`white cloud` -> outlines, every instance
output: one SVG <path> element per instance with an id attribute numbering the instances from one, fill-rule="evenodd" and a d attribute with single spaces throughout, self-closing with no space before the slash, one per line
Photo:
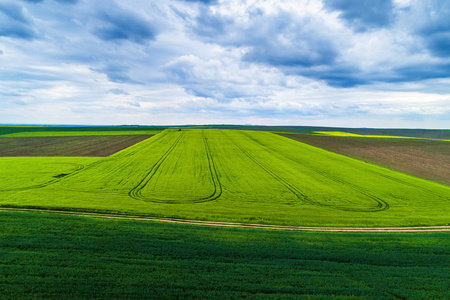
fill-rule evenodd
<path id="1" fill-rule="evenodd" d="M 5 2 L 1 9 L 16 12 L 16 18 L 3 14 L 0 36 L 0 123 L 178 124 L 189 123 L 255 123 L 264 124 L 380 126 L 449 127 L 450 59 L 445 38 L 450 30 L 448 25 L 449 5 L 435 0 L 420 1 L 412 0 L 378 0 L 391 17 L 372 11 L 361 17 L 355 16 L 349 1 L 341 0 L 332 5 L 318 1 L 276 0 L 222 1 L 133 1 L 71 1 Z M 22 27 L 21 36 L 9 30 L 18 24 Z"/>

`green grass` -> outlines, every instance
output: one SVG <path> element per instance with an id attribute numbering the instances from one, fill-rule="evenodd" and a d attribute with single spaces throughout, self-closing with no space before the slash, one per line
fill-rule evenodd
<path id="1" fill-rule="evenodd" d="M 169 299 L 178 298 L 211 298 L 218 299 L 237 298 L 268 299 L 280 298 L 347 299 L 443 299 L 448 296 L 450 257 L 450 240 L 447 233 L 393 234 L 309 233 L 230 228 L 220 228 L 149 222 L 95 219 L 61 215 L 0 212 L 0 292 L 2 299 L 35 298 L 100 298 L 105 299 L 136 298 Z"/>
<path id="2" fill-rule="evenodd" d="M 450 209 L 450 187 L 414 177 L 326 151 L 267 132 L 186 129 L 180 130 L 171 129 L 106 158 L 0 158 L 0 176 L 8 179 L 0 182 L 0 206 L 26 206 L 101 211 L 219 221 L 232 221 L 292 225 L 377 226 L 442 225 L 449 223 Z"/>

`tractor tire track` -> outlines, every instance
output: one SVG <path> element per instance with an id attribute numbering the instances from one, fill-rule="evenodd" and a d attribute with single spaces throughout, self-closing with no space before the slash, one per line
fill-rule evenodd
<path id="1" fill-rule="evenodd" d="M 142 191 L 151 181 L 161 166 L 166 160 L 177 146 L 182 137 L 184 136 L 185 132 L 182 133 L 175 141 L 172 145 L 157 162 L 146 175 L 139 184 L 134 187 L 128 194 L 131 198 L 148 202 L 162 203 L 167 204 L 177 204 L 200 203 L 212 201 L 218 199 L 222 194 L 222 186 L 220 182 L 218 174 L 212 155 L 210 148 L 203 130 L 202 131 L 202 137 L 208 162 L 208 167 L 213 185 L 214 189 L 213 193 L 205 197 L 190 199 L 184 199 L 148 197 L 142 195 Z"/>
<path id="2" fill-rule="evenodd" d="M 292 192 L 296 195 L 298 199 L 305 203 L 318 206 L 331 208 L 343 211 L 358 212 L 375 212 L 382 211 L 386 210 L 390 208 L 389 204 L 383 200 L 367 192 L 363 191 L 357 186 L 340 179 L 335 178 L 324 172 L 319 171 L 314 168 L 314 172 L 318 173 L 328 179 L 350 187 L 360 193 L 376 202 L 377 206 L 373 209 L 362 209 L 330 204 L 326 204 L 321 202 L 315 201 L 311 199 L 303 193 L 297 188 L 288 182 L 277 175 L 250 155 L 250 154 L 241 147 L 233 141 L 231 141 L 253 161 L 265 171 L 274 178 L 281 183 Z M 242 132 L 243 136 L 244 135 L 262 147 L 266 148 L 268 151 L 273 152 L 279 153 L 268 147 L 262 144 L 250 136 L 246 132 Z M 297 163 L 297 162 L 286 156 L 281 155 L 291 161 Z M 231 140 L 229 136 L 226 137 Z"/>
<path id="3" fill-rule="evenodd" d="M 75 170 L 67 173 L 68 174 L 58 174 L 56 178 L 43 183 L 29 186 L 9 189 L 1 189 L 0 192 L 21 191 L 43 188 L 55 184 L 59 182 L 64 181 L 78 174 L 82 171 L 88 170 L 98 165 L 117 159 L 117 156 L 111 156 L 104 158 L 86 165 L 79 164 L 75 163 L 62 163 L 65 164 L 70 164 L 76 166 Z M 136 149 L 130 154 L 125 154 L 120 157 L 127 157 L 132 155 L 142 150 L 143 149 Z M 79 191 L 83 192 L 83 190 L 73 189 L 66 189 L 73 191 Z"/>
<path id="4" fill-rule="evenodd" d="M 202 132 L 202 136 L 208 160 L 208 166 L 210 171 L 211 179 L 213 183 L 214 187 L 214 193 L 209 197 L 210 201 L 214 200 L 218 198 L 222 195 L 222 186 L 219 177 L 217 169 L 213 159 L 211 150 L 205 134 L 203 129 Z"/>
<path id="5" fill-rule="evenodd" d="M 353 190 L 369 198 L 377 203 L 376 207 L 372 209 L 364 209 L 350 208 L 346 206 L 332 205 L 322 204 L 325 206 L 333 206 L 340 209 L 344 211 L 367 212 L 373 212 L 384 211 L 390 208 L 390 206 L 387 202 L 380 198 L 370 193 L 365 191 L 360 187 L 356 185 L 339 178 L 332 176 L 328 173 L 324 171 L 318 170 L 317 168 L 313 168 L 303 163 L 304 166 L 326 178 L 331 181 L 333 181 L 343 185 L 347 186 Z M 270 152 L 281 155 L 285 158 L 295 163 L 299 163 L 289 157 L 270 148 L 264 145 L 259 141 L 250 136 L 246 131 L 241 133 L 246 136 L 269 151 Z"/>
<path id="6" fill-rule="evenodd" d="M 82 171 L 86 171 L 98 165 L 115 160 L 118 158 L 116 155 L 112 155 L 93 162 L 89 164 L 85 165 L 74 163 L 62 163 L 65 164 L 75 165 L 75 170 L 64 174 L 58 174 L 55 178 L 43 183 L 23 187 L 8 189 L 0 189 L 0 192 L 24 191 L 42 188 L 55 184 L 59 182 L 64 181 L 78 174 Z M 118 157 L 128 157 L 142 150 L 143 149 L 135 149 L 130 153 L 123 154 Z M 84 192 L 84 190 L 65 188 L 66 190 L 75 191 L 79 191 Z M 149 139 L 145 139 L 145 141 Z"/>
<path id="7" fill-rule="evenodd" d="M 142 196 L 141 191 L 145 188 L 161 166 L 162 164 L 167 158 L 174 149 L 179 142 L 182 137 L 184 136 L 185 132 L 182 132 L 174 142 L 169 148 L 152 167 L 147 173 L 144 177 L 128 194 L 131 197 L 138 200 L 147 200 Z"/>
<path id="8" fill-rule="evenodd" d="M 134 148 L 131 150 L 124 152 L 122 152 L 128 149 L 128 148 L 121 151 L 98 161 L 96 161 L 88 165 L 84 168 L 84 172 L 95 167 L 102 164 L 107 163 L 114 161 L 120 161 L 124 159 L 132 156 L 147 149 L 151 145 L 146 145 L 142 148 L 138 147 L 137 149 Z M 70 191 L 87 193 L 91 193 L 94 191 L 91 189 L 85 189 L 62 186 L 64 190 Z M 163 138 L 167 135 L 167 129 L 159 134 L 151 137 L 153 142 L 155 142 Z M 118 193 L 116 192 L 101 190 L 96 190 L 95 193 L 110 194 L 115 195 Z M 144 142 L 150 138 L 148 138 L 138 143 L 132 146 L 132 147 Z M 72 174 L 75 175 L 77 174 Z M 66 179 L 68 178 L 63 178 Z"/>
<path id="9" fill-rule="evenodd" d="M 312 204 L 308 197 L 288 182 L 277 175 L 268 168 L 258 161 L 252 156 L 244 149 L 233 140 L 229 137 L 229 135 L 224 132 L 222 132 L 227 138 L 230 142 L 231 142 L 242 152 L 252 161 L 257 165 L 265 172 L 272 177 L 278 182 L 282 184 L 284 186 L 290 191 L 301 201 L 308 204 Z M 290 205 L 294 205 L 298 203 L 292 201 L 287 203 Z"/>
<path id="10" fill-rule="evenodd" d="M 66 164 L 75 166 L 75 170 L 72 171 L 68 173 L 61 174 L 54 176 L 54 179 L 48 181 L 43 183 L 24 187 L 13 188 L 9 189 L 1 189 L 0 192 L 20 191 L 24 191 L 28 190 L 35 189 L 43 188 L 61 181 L 77 173 L 78 173 L 86 168 L 84 165 L 76 163 L 57 163 L 60 164 Z"/>

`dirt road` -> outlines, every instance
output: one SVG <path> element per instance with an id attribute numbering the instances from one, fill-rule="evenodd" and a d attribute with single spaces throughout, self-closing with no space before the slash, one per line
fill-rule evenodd
<path id="1" fill-rule="evenodd" d="M 194 225 L 224 227 L 249 228 L 279 230 L 302 231 L 331 232 L 385 232 L 401 232 L 405 233 L 412 232 L 450 232 L 450 225 L 442 226 L 428 226 L 406 227 L 323 227 L 301 226 L 270 225 L 262 224 L 223 222 L 206 221 L 171 218 L 144 217 L 138 216 L 113 214 L 97 213 L 70 211 L 65 211 L 45 209 L 23 208 L 10 208 L 0 207 L 0 211 L 11 212 L 22 212 L 37 213 L 58 214 L 71 215 L 85 217 L 90 217 L 108 219 L 113 219 L 130 220 L 156 222 L 162 222 Z"/>

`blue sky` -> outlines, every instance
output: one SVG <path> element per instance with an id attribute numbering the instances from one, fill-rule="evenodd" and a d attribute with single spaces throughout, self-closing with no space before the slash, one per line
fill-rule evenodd
<path id="1" fill-rule="evenodd" d="M 226 1 L 218 0 L 190 1 L 38 0 L 0 0 L 0 123 L 33 124 L 145 124 L 153 125 L 216 124 L 307 125 L 362 127 L 450 128 L 450 9 L 450 2 L 439 0 L 309 0 Z"/>

